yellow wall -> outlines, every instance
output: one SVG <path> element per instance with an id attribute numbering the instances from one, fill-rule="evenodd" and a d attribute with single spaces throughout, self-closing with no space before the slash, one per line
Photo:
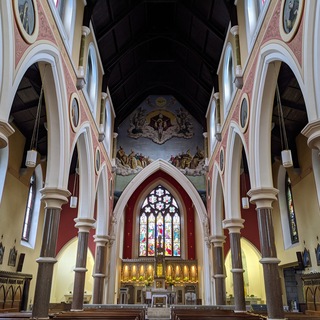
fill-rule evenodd
<path id="1" fill-rule="evenodd" d="M 50 302 L 55 303 L 65 302 L 65 295 L 72 294 L 75 272 L 73 271 L 75 267 L 78 241 L 75 237 L 67 244 L 62 249 L 59 253 L 57 257 L 58 262 L 55 264 L 53 278 L 53 283 L 51 293 Z M 87 269 L 85 281 L 85 291 L 87 295 L 92 295 L 93 289 L 93 280 L 92 276 L 94 268 L 94 258 L 89 249 L 88 252 L 86 266 Z M 92 297 L 90 302 L 92 304 Z"/>
<path id="2" fill-rule="evenodd" d="M 242 260 L 244 272 L 245 297 L 247 298 L 253 295 L 261 299 L 260 303 L 266 303 L 265 290 L 264 284 L 263 269 L 261 264 L 259 261 L 261 258 L 259 251 L 248 241 L 244 238 L 241 238 Z M 231 293 L 234 297 L 233 286 L 233 280 L 231 271 L 232 267 L 231 254 L 230 249 L 225 259 L 226 277 L 226 286 L 227 298 Z"/>
<path id="3" fill-rule="evenodd" d="M 297 263 L 296 251 L 302 251 L 306 248 L 310 250 L 311 262 L 312 266 L 304 271 L 304 273 L 308 273 L 312 271 L 320 272 L 320 267 L 316 264 L 315 249 L 318 243 L 317 236 L 320 236 L 319 226 L 320 220 L 320 214 L 312 165 L 311 151 L 306 144 L 306 138 L 301 135 L 296 140 L 298 151 L 298 156 L 300 168 L 300 172 L 289 167 L 288 171 L 292 184 L 292 190 L 299 237 L 299 243 L 293 245 L 289 248 L 285 249 L 284 246 L 283 235 L 278 202 L 275 202 L 273 206 L 273 218 L 277 251 L 278 256 L 281 261 L 280 265 L 284 266 Z M 277 181 L 278 168 L 275 166 L 275 181 Z"/>
<path id="4" fill-rule="evenodd" d="M 23 160 L 23 153 L 25 141 L 21 133 L 17 130 L 9 139 L 9 159 L 8 170 L 5 182 L 2 199 L 0 205 L 0 238 L 5 250 L 3 262 L 0 266 L 0 270 L 11 272 L 16 272 L 19 257 L 21 253 L 25 253 L 25 257 L 23 266 L 22 273 L 27 274 L 31 274 L 33 278 L 30 285 L 28 306 L 31 302 L 32 304 L 35 288 L 36 277 L 38 265 L 36 260 L 39 256 L 43 222 L 43 205 L 40 211 L 35 248 L 31 248 L 21 245 L 21 237 L 28 192 L 30 178 L 33 170 L 29 168 L 21 171 L 20 167 Z M 16 267 L 8 266 L 9 250 L 15 246 L 17 253 Z"/>

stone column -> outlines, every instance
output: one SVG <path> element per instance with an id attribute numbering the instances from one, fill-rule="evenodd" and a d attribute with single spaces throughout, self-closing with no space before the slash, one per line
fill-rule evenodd
<path id="1" fill-rule="evenodd" d="M 83 310 L 84 290 L 85 285 L 86 265 L 88 245 L 89 232 L 92 227 L 95 220 L 90 218 L 76 218 L 75 221 L 76 222 L 75 227 L 79 229 L 78 234 L 78 239 L 77 256 L 75 270 L 74 268 L 75 274 L 73 292 L 73 299 L 71 307 L 71 311 L 79 311 Z"/>
<path id="2" fill-rule="evenodd" d="M 235 57 L 236 62 L 235 79 L 235 84 L 238 89 L 242 89 L 243 85 L 243 74 L 241 64 L 241 55 L 240 48 L 239 31 L 239 27 L 238 25 L 234 25 L 230 30 L 230 31 L 234 37 L 235 41 Z"/>
<path id="3" fill-rule="evenodd" d="M 233 275 L 234 294 L 235 312 L 246 312 L 245 296 L 244 291 L 244 283 L 243 274 L 244 270 L 243 270 L 241 250 L 240 239 L 240 230 L 244 227 L 243 224 L 244 220 L 240 218 L 231 218 L 223 221 L 224 228 L 229 230 L 230 244 L 231 249 L 232 265 L 232 269 L 231 271 Z"/>
<path id="4" fill-rule="evenodd" d="M 114 302 L 114 289 L 112 288 L 115 283 L 114 279 L 111 279 L 110 281 L 111 276 L 115 276 L 114 275 L 116 271 L 114 269 L 112 275 L 110 274 L 110 263 L 112 247 L 115 240 L 115 236 L 108 236 L 109 240 L 107 245 L 106 260 L 106 273 L 105 284 L 106 298 L 105 296 L 106 303 L 111 304 L 115 303 Z M 111 288 L 110 286 L 111 284 Z"/>
<path id="5" fill-rule="evenodd" d="M 8 143 L 8 137 L 14 133 L 15 131 L 12 126 L 8 123 L 1 120 L 0 121 L 0 149 L 7 147 Z"/>
<path id="6" fill-rule="evenodd" d="M 103 303 L 103 299 L 105 271 L 106 246 L 108 242 L 108 238 L 109 237 L 105 236 L 96 235 L 95 238 L 96 248 L 95 263 L 95 267 L 93 276 L 94 280 L 93 299 L 92 303 L 95 304 L 101 304 Z"/>
<path id="7" fill-rule="evenodd" d="M 213 245 L 213 271 L 214 285 L 216 301 L 216 305 L 226 305 L 226 298 L 225 277 L 226 279 L 225 270 L 223 244 L 225 241 L 225 236 L 221 235 L 211 236 L 210 240 Z"/>
<path id="8" fill-rule="evenodd" d="M 214 98 L 216 101 L 215 118 L 215 136 L 217 140 L 217 141 L 221 141 L 221 118 L 220 101 L 220 97 L 219 92 L 215 92 L 214 94 Z"/>
<path id="9" fill-rule="evenodd" d="M 84 57 L 85 59 L 84 53 L 86 38 L 89 34 L 90 33 L 90 29 L 88 27 L 84 26 L 82 26 L 81 43 L 80 48 L 79 63 L 77 79 L 76 86 L 78 90 L 80 90 L 84 87 L 86 83 L 85 81 L 84 62 Z"/>
<path id="10" fill-rule="evenodd" d="M 106 106 L 107 93 L 103 92 L 101 92 L 100 112 L 99 127 L 99 142 L 102 142 L 105 138 L 105 128 Z"/>
<path id="11" fill-rule="evenodd" d="M 35 290 L 34 301 L 32 312 L 32 319 L 49 319 L 48 313 L 53 273 L 53 267 L 57 260 L 55 259 L 56 251 L 56 247 L 60 217 L 61 209 L 62 205 L 68 202 L 67 196 L 70 196 L 70 191 L 56 188 L 45 188 L 40 191 L 42 195 L 42 199 L 45 203 L 45 215 L 43 228 L 42 241 L 40 256 L 37 260 L 38 264 L 38 271 Z"/>
<path id="12" fill-rule="evenodd" d="M 263 266 L 265 288 L 266 294 L 268 319 L 284 319 L 284 315 L 282 299 L 282 293 L 278 265 L 280 261 L 277 257 L 274 236 L 274 231 L 272 219 L 272 202 L 278 199 L 276 197 L 278 190 L 273 188 L 262 188 L 260 189 L 252 189 L 247 193 L 251 197 L 250 201 L 256 204 L 256 208 L 258 217 L 258 222 L 260 242 L 262 258 L 260 262 Z"/>

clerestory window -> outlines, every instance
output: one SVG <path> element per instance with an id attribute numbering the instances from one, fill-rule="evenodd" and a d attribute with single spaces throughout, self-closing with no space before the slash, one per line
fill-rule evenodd
<path id="1" fill-rule="evenodd" d="M 139 226 L 139 257 L 151 257 L 155 256 L 156 249 L 164 249 L 165 256 L 170 257 L 180 257 L 181 253 L 181 223 L 179 207 L 176 200 L 169 191 L 160 185 L 152 190 L 145 199 L 140 209 Z"/>

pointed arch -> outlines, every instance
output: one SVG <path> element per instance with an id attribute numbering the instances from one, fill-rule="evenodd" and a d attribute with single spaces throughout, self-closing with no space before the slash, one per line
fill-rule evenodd
<path id="1" fill-rule="evenodd" d="M 223 186 L 220 173 L 219 168 L 217 163 L 215 163 L 213 170 L 212 188 L 212 192 L 215 196 L 214 201 L 211 201 L 211 232 L 213 236 L 223 236 L 224 232 L 223 229 L 222 222 L 224 218 L 224 193 Z"/>
<path id="2" fill-rule="evenodd" d="M 308 118 L 310 114 L 314 114 L 314 105 L 308 106 L 306 95 L 306 90 L 301 73 L 301 68 L 291 51 L 282 45 L 275 43 L 269 44 L 261 48 L 260 57 L 257 64 L 251 104 L 256 107 L 251 109 L 250 121 L 249 145 L 248 149 L 252 151 L 248 160 L 249 167 L 251 168 L 250 177 L 252 189 L 261 188 L 273 188 L 272 171 L 270 158 L 271 142 L 271 123 L 273 108 L 273 99 L 279 71 L 280 66 L 280 62 L 285 62 L 291 69 L 297 80 L 306 103 Z"/>
<path id="3" fill-rule="evenodd" d="M 231 121 L 229 129 L 226 152 L 225 183 L 227 190 L 225 190 L 226 218 L 241 218 L 240 197 L 240 172 L 242 153 L 242 149 L 244 148 L 246 156 L 248 153 L 243 134 L 237 123 L 233 121 Z"/>
<path id="4" fill-rule="evenodd" d="M 163 160 L 159 159 L 151 163 L 132 179 L 121 195 L 114 210 L 114 215 L 119 222 L 121 216 L 128 201 L 133 193 L 140 184 L 147 178 L 157 171 L 161 170 L 165 172 L 171 176 L 181 185 L 182 185 L 194 204 L 196 211 L 201 222 L 206 216 L 206 209 L 202 200 L 196 189 L 193 185 L 188 178 L 175 167 L 169 163 Z"/>
<path id="5" fill-rule="evenodd" d="M 97 202 L 97 214 L 96 231 L 96 235 L 104 235 L 104 236 L 108 235 L 108 230 L 110 213 L 109 200 L 109 193 L 107 181 L 108 181 L 107 176 L 107 167 L 105 163 L 104 163 L 100 172 L 98 179 L 96 192 Z"/>
<path id="6" fill-rule="evenodd" d="M 95 185 L 94 161 L 93 156 L 94 155 L 93 148 L 92 135 L 89 122 L 84 122 L 78 131 L 74 139 L 73 143 L 72 150 L 77 147 L 79 163 L 79 201 L 78 218 L 93 218 L 94 212 L 95 189 L 90 187 Z M 69 161 L 71 162 L 71 157 Z"/>
<path id="7" fill-rule="evenodd" d="M 70 140 L 68 114 L 68 102 L 66 89 L 67 87 L 64 76 L 63 67 L 61 62 L 62 60 L 59 49 L 51 45 L 42 43 L 30 48 L 19 62 L 16 72 L 13 84 L 10 90 L 10 95 L 8 98 L 9 106 L 0 115 L 8 120 L 13 100 L 19 85 L 25 73 L 29 67 L 35 63 L 39 63 L 39 67 L 42 79 L 46 103 L 46 109 L 48 128 L 48 150 L 46 180 L 46 187 L 63 188 L 67 189 L 68 171 L 68 166 L 66 166 L 65 159 L 69 159 L 69 142 Z"/>

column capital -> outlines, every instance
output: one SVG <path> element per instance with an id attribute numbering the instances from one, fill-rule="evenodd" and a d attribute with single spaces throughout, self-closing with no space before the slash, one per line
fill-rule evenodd
<path id="1" fill-rule="evenodd" d="M 54 208 L 62 210 L 61 209 L 62 205 L 67 203 L 68 202 L 68 198 L 71 194 L 69 190 L 65 189 L 61 189 L 52 187 L 46 187 L 40 190 L 41 195 L 41 200 L 45 202 L 45 207 L 48 208 Z"/>
<path id="2" fill-rule="evenodd" d="M 109 241 L 109 237 L 105 235 L 96 235 L 98 234 L 94 235 L 94 241 L 96 244 L 96 246 L 105 246 Z"/>
<path id="3" fill-rule="evenodd" d="M 239 26 L 238 25 L 234 25 L 230 30 L 231 34 L 234 36 L 238 35 L 239 33 Z"/>
<path id="4" fill-rule="evenodd" d="M 79 232 L 85 232 L 89 233 L 90 229 L 91 229 L 94 227 L 95 219 L 92 218 L 79 217 L 74 219 L 75 223 L 76 221 L 75 227 L 79 229 L 78 233 Z"/>
<path id="5" fill-rule="evenodd" d="M 101 92 L 101 99 L 104 100 L 106 99 L 108 95 L 107 94 L 106 92 Z"/>
<path id="6" fill-rule="evenodd" d="M 226 236 L 222 235 L 215 235 L 210 237 L 210 240 L 214 247 L 222 247 L 225 242 Z"/>
<path id="7" fill-rule="evenodd" d="M 307 142 L 308 146 L 312 149 L 316 149 L 320 151 L 320 120 L 316 120 L 309 122 L 303 129 L 301 132 L 301 133 L 308 138 Z"/>
<path id="8" fill-rule="evenodd" d="M 229 218 L 231 219 L 226 219 L 222 221 L 223 223 L 223 228 L 229 230 L 229 233 L 240 233 L 240 230 L 245 227 L 244 226 L 243 224 L 245 220 L 241 218 Z"/>
<path id="9" fill-rule="evenodd" d="M 2 120 L 0 120 L 0 149 L 1 149 L 5 148 L 8 144 L 8 137 L 14 133 L 15 131 L 11 125 L 9 123 Z"/>
<path id="10" fill-rule="evenodd" d="M 90 32 L 90 28 L 86 26 L 82 26 L 81 32 L 82 30 L 82 35 L 86 37 L 87 36 L 88 36 Z"/>
<path id="11" fill-rule="evenodd" d="M 277 200 L 277 195 L 279 191 L 279 190 L 276 189 L 271 187 L 261 187 L 263 188 L 250 189 L 247 194 L 250 198 L 250 202 L 255 204 L 257 209 L 260 208 L 272 208 L 272 202 Z"/>

